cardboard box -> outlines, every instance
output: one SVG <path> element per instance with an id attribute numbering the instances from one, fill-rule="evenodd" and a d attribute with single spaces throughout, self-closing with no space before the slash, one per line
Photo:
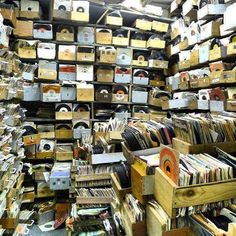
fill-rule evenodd
<path id="1" fill-rule="evenodd" d="M 179 70 L 186 70 L 190 68 L 190 60 L 181 60 L 183 61 L 179 61 Z"/>
<path id="2" fill-rule="evenodd" d="M 116 62 L 117 56 L 117 52 L 115 48 L 113 47 L 99 47 L 98 50 L 98 55 L 99 61 L 100 63 L 104 63 L 115 64 Z"/>
<path id="3" fill-rule="evenodd" d="M 41 84 L 41 100 L 44 102 L 60 102 L 61 100 L 61 86 L 58 84 Z"/>
<path id="4" fill-rule="evenodd" d="M 54 0 L 53 11 L 53 18 L 60 19 L 67 19 L 67 20 L 71 19 L 71 13 L 72 7 L 71 0 L 66 0 L 62 1 L 58 0 Z"/>
<path id="5" fill-rule="evenodd" d="M 57 78 L 57 63 L 52 61 L 40 60 L 39 62 L 38 73 L 38 77 L 39 79 L 52 80 L 56 80 Z"/>
<path id="6" fill-rule="evenodd" d="M 146 48 L 147 46 L 147 42 L 148 41 L 144 40 L 131 39 L 131 46 L 133 47 Z"/>
<path id="7" fill-rule="evenodd" d="M 34 135 L 29 135 L 23 136 L 23 141 L 25 146 L 33 145 L 38 144 L 39 144 L 41 139 L 40 134 L 32 134 Z"/>
<path id="8" fill-rule="evenodd" d="M 157 21 L 153 21 L 152 24 L 152 28 L 153 30 L 158 32 L 162 32 L 166 33 L 168 31 L 169 25 L 168 23 L 161 22 Z"/>
<path id="9" fill-rule="evenodd" d="M 215 37 L 219 37 L 220 35 L 220 28 L 221 22 L 219 21 L 212 21 L 210 22 L 205 24 L 201 26 L 201 30 L 200 37 L 202 41 L 205 40 Z"/>
<path id="10" fill-rule="evenodd" d="M 135 23 L 135 27 L 139 29 L 144 30 L 151 31 L 152 27 L 152 22 L 147 20 L 137 19 L 136 19 Z"/>
<path id="11" fill-rule="evenodd" d="M 198 64 L 199 62 L 199 50 L 197 49 L 198 50 L 194 50 L 190 52 L 190 66 L 194 66 Z"/>
<path id="12" fill-rule="evenodd" d="M 224 22 L 225 28 L 227 31 L 231 30 L 235 30 L 236 26 L 235 20 L 236 22 L 235 12 L 236 8 L 236 4 L 232 2 L 232 4 L 227 6 L 226 11 L 224 13 Z"/>
<path id="13" fill-rule="evenodd" d="M 16 24 L 13 32 L 14 34 L 15 35 L 19 37 L 32 37 L 33 35 L 33 21 L 28 21 L 16 20 Z"/>
<path id="14" fill-rule="evenodd" d="M 20 4 L 20 17 L 31 19 L 39 19 L 40 17 L 40 8 L 39 3 L 38 1 L 26 0 L 22 0 Z"/>
<path id="15" fill-rule="evenodd" d="M 209 52 L 209 60 L 211 61 L 220 59 L 226 57 L 226 55 L 227 47 L 223 46 L 219 47 L 215 47 L 211 50 Z"/>
<path id="16" fill-rule="evenodd" d="M 96 29 L 96 43 L 99 44 L 110 44 L 108 45 L 112 44 L 112 31 L 109 29 Z"/>
<path id="17" fill-rule="evenodd" d="M 58 59 L 61 60 L 66 60 L 75 61 L 76 59 L 76 46 L 74 45 L 59 45 L 58 50 Z"/>
<path id="18" fill-rule="evenodd" d="M 89 22 L 89 9 L 90 5 L 89 1 L 84 1 L 72 0 L 72 5 L 71 20 L 72 20 L 80 22 Z M 80 10 L 81 8 L 82 10 L 82 11 Z"/>
<path id="19" fill-rule="evenodd" d="M 58 79 L 60 80 L 67 81 L 65 80 L 74 81 L 76 80 L 76 65 L 63 64 L 59 64 L 59 70 Z"/>
<path id="20" fill-rule="evenodd" d="M 166 69 L 168 68 L 168 63 L 170 62 L 163 60 L 161 60 L 149 59 L 148 64 L 149 62 L 149 67 L 151 68 Z"/>
<path id="21" fill-rule="evenodd" d="M 228 99 L 227 100 L 226 105 L 226 109 L 227 111 L 231 111 L 235 112 L 236 110 L 236 100 Z"/>
<path id="22" fill-rule="evenodd" d="M 198 87 L 201 88 L 209 87 L 211 83 L 210 80 L 210 78 L 208 77 L 201 77 L 203 78 L 199 78 L 198 81 Z"/>
<path id="23" fill-rule="evenodd" d="M 112 102 L 128 102 L 129 100 L 129 95 L 127 94 L 112 94 Z"/>
<path id="24" fill-rule="evenodd" d="M 221 79 L 220 79 L 222 83 L 235 83 L 236 81 L 236 70 L 230 70 L 228 71 L 222 71 L 221 75 Z"/>
<path id="25" fill-rule="evenodd" d="M 113 45 L 122 46 L 129 46 L 129 37 L 117 37 L 113 36 L 112 39 L 112 43 Z"/>
<path id="26" fill-rule="evenodd" d="M 77 75 L 76 80 L 79 81 L 93 81 L 94 79 L 94 69 L 93 65 L 87 65 L 83 64 L 79 65 L 77 63 L 76 68 L 76 77 Z"/>
<path id="27" fill-rule="evenodd" d="M 109 83 L 113 82 L 114 73 L 113 69 L 103 68 L 98 68 L 97 71 L 96 76 L 97 74 L 97 81 L 102 82 L 111 82 Z"/>
<path id="28" fill-rule="evenodd" d="M 132 115 L 133 118 L 137 118 L 141 120 L 150 120 L 150 114 L 146 113 L 142 113 L 134 112 Z"/>
<path id="29" fill-rule="evenodd" d="M 96 92 L 95 97 L 96 101 L 107 102 L 111 102 L 112 100 L 112 94 L 110 93 L 100 93 Z"/>
<path id="30" fill-rule="evenodd" d="M 135 103 L 141 103 L 146 104 L 148 99 L 148 92 L 142 91 L 134 91 L 133 89 L 132 94 L 132 102 Z"/>
<path id="31" fill-rule="evenodd" d="M 40 99 L 40 89 L 39 84 L 36 83 L 32 84 L 26 84 L 26 82 L 23 86 L 24 95 L 23 96 L 23 101 L 39 101 Z M 6 95 L 4 95 L 5 91 L 2 96 L 4 96 Z M 0 90 L 3 91 L 5 90 Z"/>
<path id="32" fill-rule="evenodd" d="M 186 16 L 190 17 L 191 20 L 197 20 L 197 15 L 198 1 L 196 0 L 186 0 L 188 1 L 184 2 L 182 7 L 183 11 L 183 15 Z"/>
<path id="33" fill-rule="evenodd" d="M 43 39 L 53 39 L 53 31 L 52 24 L 48 24 L 34 23 L 33 28 L 33 36 L 34 38 Z"/>
<path id="34" fill-rule="evenodd" d="M 198 20 L 206 20 L 210 19 L 216 15 L 223 15 L 226 9 L 226 5 L 224 4 L 208 4 L 206 5 L 200 9 L 199 8 L 197 15 L 198 13 Z"/>
<path id="35" fill-rule="evenodd" d="M 37 49 L 38 58 L 47 59 L 55 59 L 56 55 L 56 44 L 52 43 L 39 43 Z"/>
<path id="36" fill-rule="evenodd" d="M 72 26 L 68 26 L 60 25 L 57 27 L 56 34 L 56 40 L 59 41 L 64 41 L 73 42 L 74 40 L 74 27 Z"/>
<path id="37" fill-rule="evenodd" d="M 94 47 L 86 46 L 78 46 L 77 51 L 77 61 L 94 62 L 95 60 L 95 49 Z"/>
<path id="38" fill-rule="evenodd" d="M 55 134 L 55 138 L 58 139 L 63 139 L 61 140 L 66 139 L 66 140 L 68 139 L 72 139 L 73 135 L 72 129 L 71 125 L 65 124 L 66 125 L 61 124 L 61 126 L 59 123 L 57 126 L 56 124 Z M 56 152 L 56 157 L 57 155 L 57 154 Z M 56 151 L 57 152 L 57 148 Z"/>
<path id="39" fill-rule="evenodd" d="M 138 60 L 132 60 L 132 65 L 136 66 L 147 67 L 148 65 L 148 61 Z"/>
<path id="40" fill-rule="evenodd" d="M 56 160 L 59 161 L 71 161 L 73 158 L 73 144 L 57 144 L 56 149 Z"/>
<path id="41" fill-rule="evenodd" d="M 209 105 L 209 100 L 200 100 L 196 101 L 198 102 L 198 109 L 201 110 L 209 110 L 210 106 L 209 107 L 210 103 Z"/>
<path id="42" fill-rule="evenodd" d="M 199 63 L 203 63 L 208 62 L 209 57 L 210 45 L 207 43 L 200 45 L 199 52 Z"/>
<path id="43" fill-rule="evenodd" d="M 117 16 L 113 16 L 109 14 L 106 15 L 105 20 L 105 24 L 109 25 L 122 26 L 123 24 L 123 18 L 119 12 L 120 11 L 115 11 L 115 13 L 120 15 L 119 17 Z"/>
<path id="44" fill-rule="evenodd" d="M 236 43 L 234 42 L 232 42 L 228 44 L 227 47 L 227 55 L 232 55 L 236 54 Z"/>
<path id="45" fill-rule="evenodd" d="M 89 102 L 94 101 L 94 86 L 92 85 L 87 85 L 79 84 L 81 85 L 77 85 L 77 101 L 87 101 Z"/>
<path id="46" fill-rule="evenodd" d="M 61 88 L 61 100 L 64 101 L 72 101 L 76 100 L 76 88 L 74 84 L 74 86 L 70 86 L 69 84 L 69 86 L 63 85 Z"/>
<path id="47" fill-rule="evenodd" d="M 162 106 L 162 110 L 174 109 L 181 108 L 186 108 L 184 109 L 188 108 L 189 103 L 188 99 L 172 99 L 174 100 L 169 100 L 163 101 Z"/>
<path id="48" fill-rule="evenodd" d="M 16 49 L 18 54 L 20 58 L 32 59 L 36 59 L 36 55 L 37 41 L 33 40 L 25 40 L 19 39 L 21 40 L 18 40 L 17 48 Z"/>
<path id="49" fill-rule="evenodd" d="M 147 42 L 147 48 L 165 49 L 163 48 L 165 48 L 165 40 L 155 39 L 149 39 Z"/>

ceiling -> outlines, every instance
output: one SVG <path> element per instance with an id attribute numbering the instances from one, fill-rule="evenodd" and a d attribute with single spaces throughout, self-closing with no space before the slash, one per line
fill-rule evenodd
<path id="1" fill-rule="evenodd" d="M 173 0 L 147 0 L 147 4 L 156 5 L 161 7 L 165 9 L 169 9 L 170 7 L 170 5 Z"/>

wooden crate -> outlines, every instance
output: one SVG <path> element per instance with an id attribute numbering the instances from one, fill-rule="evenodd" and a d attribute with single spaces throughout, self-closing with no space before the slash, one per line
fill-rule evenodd
<path id="1" fill-rule="evenodd" d="M 126 195 L 127 194 L 132 192 L 131 189 L 131 187 L 127 188 L 122 188 L 115 174 L 113 173 L 111 174 L 112 182 L 112 186 L 114 190 L 119 201 L 120 202 L 122 202 L 124 199 Z"/>
<path id="2" fill-rule="evenodd" d="M 147 235 L 146 230 L 146 223 L 145 221 L 135 222 L 135 221 L 128 206 L 126 202 L 123 202 L 122 204 L 121 213 L 123 225 L 127 236 L 145 236 Z"/>
<path id="3" fill-rule="evenodd" d="M 180 187 L 173 182 L 160 168 L 156 168 L 155 179 L 155 187 L 154 194 L 155 198 L 165 211 L 171 218 L 176 218 L 177 209 L 187 207 L 208 204 L 236 198 L 236 179 L 234 179 L 210 183 L 193 185 L 184 187 Z"/>
<path id="4" fill-rule="evenodd" d="M 77 196 L 76 199 L 76 203 L 79 204 L 109 204 L 113 201 L 115 200 L 111 197 L 81 197 Z"/>
<path id="5" fill-rule="evenodd" d="M 211 155 L 215 155 L 216 153 L 216 147 L 217 147 L 228 153 L 232 153 L 236 152 L 236 141 L 228 142 L 223 142 L 204 144 L 200 144 L 194 145 L 181 140 L 177 138 L 175 138 L 172 140 L 173 144 L 173 148 L 180 152 L 180 153 L 187 154 L 192 154 L 207 153 Z"/>

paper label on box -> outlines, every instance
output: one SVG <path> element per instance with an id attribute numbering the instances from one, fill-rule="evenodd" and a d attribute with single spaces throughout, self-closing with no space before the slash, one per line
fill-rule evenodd
<path id="1" fill-rule="evenodd" d="M 210 101 L 210 111 L 220 112 L 224 111 L 224 101 Z"/>

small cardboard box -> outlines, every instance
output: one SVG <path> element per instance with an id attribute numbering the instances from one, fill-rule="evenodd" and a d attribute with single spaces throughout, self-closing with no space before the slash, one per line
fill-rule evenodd
<path id="1" fill-rule="evenodd" d="M 39 144 L 41 139 L 40 134 L 32 134 L 34 135 L 29 135 L 23 136 L 23 141 L 25 146 L 34 145 Z"/>
<path id="2" fill-rule="evenodd" d="M 55 116 L 56 120 L 72 120 L 72 112 L 55 112 Z"/>
<path id="3" fill-rule="evenodd" d="M 223 71 L 212 71 L 210 74 L 210 83 L 213 84 L 217 84 L 221 82 L 222 72 Z"/>
<path id="4" fill-rule="evenodd" d="M 116 62 L 117 56 L 117 52 L 115 48 L 113 47 L 100 47 L 98 50 L 99 56 L 99 61 L 100 63 L 104 63 L 115 64 Z"/>
<path id="5" fill-rule="evenodd" d="M 223 58 L 221 57 L 226 57 L 226 55 L 227 47 L 223 46 L 219 47 L 215 47 L 211 50 L 209 52 L 209 61 L 217 60 Z"/>
<path id="6" fill-rule="evenodd" d="M 132 65 L 136 66 L 147 67 L 148 65 L 148 61 L 138 60 L 132 60 Z"/>
<path id="7" fill-rule="evenodd" d="M 94 101 L 94 87 L 92 86 L 85 87 L 81 87 L 77 85 L 77 101 L 87 101 L 89 102 Z"/>
<path id="8" fill-rule="evenodd" d="M 199 63 L 203 63 L 208 62 L 209 58 L 209 52 L 210 48 L 209 44 L 206 43 L 206 44 L 201 45 L 199 49 Z"/>
<path id="9" fill-rule="evenodd" d="M 129 98 L 129 95 L 127 94 L 112 94 L 112 102 L 128 102 Z"/>
<path id="10" fill-rule="evenodd" d="M 56 44 L 52 43 L 39 43 L 37 49 L 38 58 L 47 59 L 55 59 L 56 55 Z"/>
<path id="11" fill-rule="evenodd" d="M 73 111 L 72 116 L 73 119 L 82 119 L 89 120 L 90 118 L 90 112 L 88 111 L 82 111 L 84 112 L 78 111 L 79 112 Z"/>
<path id="12" fill-rule="evenodd" d="M 112 94 L 110 93 L 99 93 L 97 91 L 95 97 L 96 101 L 107 102 L 111 102 L 112 100 Z"/>
<path id="13" fill-rule="evenodd" d="M 137 118 L 143 120 L 150 120 L 150 114 L 146 113 L 138 113 L 136 112 L 132 114 L 133 119 L 134 118 Z"/>
<path id="14" fill-rule="evenodd" d="M 194 50 L 190 52 L 190 66 L 194 66 L 198 64 L 199 64 L 199 50 Z"/>
<path id="15" fill-rule="evenodd" d="M 111 45 L 112 43 L 112 31 L 109 29 L 103 30 L 105 29 L 96 29 L 96 43 L 99 44 L 107 44 Z"/>
<path id="16" fill-rule="evenodd" d="M 120 14 L 119 18 L 118 16 L 114 16 L 107 14 L 105 18 L 105 24 L 109 25 L 122 26 L 123 24 L 123 18 Z"/>
<path id="17" fill-rule="evenodd" d="M 166 33 L 168 31 L 169 25 L 168 23 L 161 22 L 157 21 L 153 21 L 152 24 L 152 28 L 153 30 L 158 32 L 162 32 Z"/>
<path id="18" fill-rule="evenodd" d="M 227 98 L 226 109 L 227 111 L 231 111 L 235 112 L 236 110 L 236 100 L 228 99 Z"/>
<path id="19" fill-rule="evenodd" d="M 147 42 L 148 41 L 144 40 L 131 39 L 131 46 L 134 47 L 146 48 L 147 46 Z"/>
<path id="20" fill-rule="evenodd" d="M 73 42 L 74 40 L 74 27 L 72 26 L 66 26 L 62 25 L 64 26 L 59 26 L 57 27 L 56 36 L 56 40 L 59 41 L 64 41 Z"/>
<path id="21" fill-rule="evenodd" d="M 93 62 L 95 61 L 95 49 L 94 47 L 86 46 L 87 47 L 83 46 L 78 46 L 77 51 L 77 61 Z"/>
<path id="22" fill-rule="evenodd" d="M 198 87 L 201 88 L 209 87 L 210 85 L 210 78 L 208 77 L 201 77 L 203 78 L 199 78 L 198 81 Z"/>
<path id="23" fill-rule="evenodd" d="M 75 61 L 76 59 L 76 46 L 74 45 L 59 45 L 58 50 L 58 59 L 61 60 L 66 60 Z"/>
<path id="24" fill-rule="evenodd" d="M 113 82 L 114 72 L 114 70 L 112 69 L 102 68 L 98 68 L 97 71 L 97 81 L 102 82 L 111 82 L 109 83 Z"/>
<path id="25" fill-rule="evenodd" d="M 232 55 L 236 54 L 236 43 L 234 42 L 232 42 L 228 44 L 227 47 L 227 55 Z"/>
<path id="26" fill-rule="evenodd" d="M 196 101 L 198 102 L 198 109 L 201 110 L 209 110 L 209 100 L 200 100 Z"/>
<path id="27" fill-rule="evenodd" d="M 168 63 L 170 62 L 163 60 L 159 60 L 151 59 L 147 62 L 149 62 L 149 67 L 152 68 L 164 69 L 168 69 Z"/>
<path id="28" fill-rule="evenodd" d="M 89 1 L 84 1 L 72 0 L 72 5 L 71 20 L 82 22 L 89 22 L 89 11 L 90 5 Z"/>
<path id="29" fill-rule="evenodd" d="M 217 21 L 213 21 L 209 22 L 201 26 L 201 31 L 200 36 L 201 40 L 205 40 L 209 39 L 213 37 L 219 37 L 220 35 L 220 28 L 221 22 Z M 211 5 L 213 5 L 212 3 Z"/>
<path id="30" fill-rule="evenodd" d="M 184 61 L 180 61 L 179 64 L 179 70 L 185 70 L 189 68 L 190 68 L 190 60 L 182 60 Z"/>
<path id="31" fill-rule="evenodd" d="M 135 103 L 141 103 L 146 104 L 148 99 L 148 92 L 144 91 L 132 91 L 132 102 Z"/>
<path id="32" fill-rule="evenodd" d="M 188 48 L 189 46 L 188 39 L 185 39 L 179 43 L 180 52 L 181 51 L 182 51 Z"/>
<path id="33" fill-rule="evenodd" d="M 222 83 L 235 83 L 236 81 L 236 70 L 230 70 L 228 71 L 222 71 L 221 78 Z"/>
<path id="34" fill-rule="evenodd" d="M 36 55 L 37 41 L 33 40 L 19 40 L 17 46 L 17 52 L 20 58 L 32 59 L 36 59 Z"/>
<path id="35" fill-rule="evenodd" d="M 76 89 L 75 85 L 71 85 L 65 86 L 64 84 L 61 88 L 61 100 L 64 101 L 72 101 L 76 100 Z"/>
<path id="36" fill-rule="evenodd" d="M 135 23 L 135 27 L 139 29 L 144 30 L 151 31 L 152 27 L 152 22 L 147 20 L 137 19 L 136 19 Z"/>
<path id="37" fill-rule="evenodd" d="M 20 17 L 31 19 L 39 19 L 40 17 L 40 10 L 39 1 L 25 0 L 21 0 L 20 7 L 21 8 L 20 11 Z"/>
<path id="38" fill-rule="evenodd" d="M 163 48 L 165 48 L 165 42 L 164 40 L 156 39 L 149 39 L 147 42 L 147 48 L 165 49 Z"/>
<path id="39" fill-rule="evenodd" d="M 19 37 L 32 37 L 33 35 L 33 21 L 28 21 L 16 20 L 16 23 L 14 31 L 13 30 L 14 35 L 18 36 Z"/>
<path id="40" fill-rule="evenodd" d="M 69 129 L 63 129 L 65 128 L 57 129 L 59 128 L 56 128 L 60 126 L 56 126 L 55 133 L 55 138 L 58 139 L 72 139 L 73 136 L 72 131 L 72 127 L 68 125 L 67 124 L 68 128 Z"/>
<path id="41" fill-rule="evenodd" d="M 56 80 L 57 78 L 57 63 L 52 61 L 40 60 L 39 63 L 38 73 L 38 77 L 39 79 L 52 80 Z"/>
<path id="42" fill-rule="evenodd" d="M 56 149 L 56 160 L 59 161 L 71 161 L 73 158 L 73 144 L 57 144 Z"/>
<path id="43" fill-rule="evenodd" d="M 215 16 L 218 15 L 223 15 L 226 9 L 226 5 L 224 4 L 208 4 L 206 5 L 200 9 L 199 8 L 197 15 L 198 13 L 198 20 L 206 20 L 210 19 Z"/>
<path id="44" fill-rule="evenodd" d="M 223 101 L 215 101 L 211 100 L 210 103 L 210 111 L 213 112 L 221 112 L 225 111 L 225 102 Z"/>
<path id="45" fill-rule="evenodd" d="M 128 46 L 129 44 L 129 37 L 114 37 L 113 35 L 112 39 L 112 43 L 113 45 L 124 46 Z"/>

